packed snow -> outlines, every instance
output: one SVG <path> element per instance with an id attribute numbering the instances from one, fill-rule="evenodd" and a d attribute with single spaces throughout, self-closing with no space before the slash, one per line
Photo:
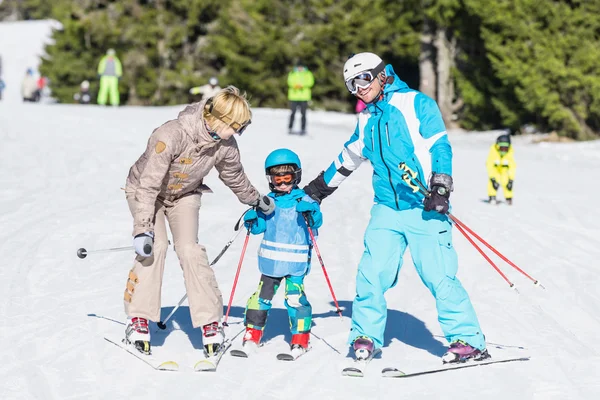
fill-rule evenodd
<path id="1" fill-rule="evenodd" d="M 347 342 L 356 269 L 363 250 L 362 238 L 372 205 L 371 166 L 365 163 L 322 206 L 325 221 L 317 241 L 344 317 L 338 317 L 317 258 L 306 281 L 306 290 L 314 311 L 313 350 L 292 364 L 275 360 L 275 354 L 286 349 L 290 336 L 282 292 L 277 294 L 265 333 L 266 343 L 252 360 L 225 355 L 216 373 L 198 373 L 191 369 L 202 353 L 201 330 L 192 328 L 187 302 L 176 312 L 167 329 L 153 336 L 154 353 L 179 362 L 179 372 L 159 372 L 104 340 L 105 335 L 121 336 L 124 330 L 123 293 L 134 255 L 130 252 L 90 254 L 85 260 L 76 257 L 78 247 L 94 250 L 131 245 L 132 220 L 122 190 L 128 170 L 144 149 L 151 130 L 175 116 L 184 107 L 110 107 L 21 103 L 14 89 L 7 90 L 0 104 L 0 251 L 3 261 L 0 273 L 0 399 L 8 399 L 274 399 L 443 399 L 596 399 L 600 394 L 598 375 L 599 351 L 594 347 L 600 331 L 599 229 L 600 211 L 595 202 L 600 142 L 535 144 L 531 137 L 514 137 L 516 172 L 514 206 L 487 204 L 485 158 L 498 132 L 449 132 L 454 152 L 455 191 L 452 196 L 453 214 L 545 286 L 543 290 L 493 255 L 493 259 L 520 291 L 514 291 L 456 229 L 453 240 L 461 262 L 458 275 L 473 301 L 492 356 L 531 356 L 530 361 L 486 366 L 405 379 L 381 378 L 380 369 L 391 365 L 406 371 L 439 366 L 446 344 L 438 324 L 433 298 L 421 282 L 407 253 L 397 286 L 388 292 L 388 323 L 382 357 L 372 362 L 364 378 L 341 377 L 340 370 L 349 363 Z M 254 109 L 253 123 L 238 141 L 246 172 L 260 191 L 269 191 L 262 165 L 267 154 L 278 146 L 296 150 L 303 163 L 303 183 L 307 183 L 331 162 L 354 130 L 354 115 L 314 111 L 308 113 L 308 136 L 287 135 L 288 110 Z M 215 193 L 203 195 L 199 239 L 212 259 L 235 233 L 233 227 L 245 208 L 213 172 L 206 181 Z M 50 35 L 51 21 L 0 24 L 0 47 L 8 88 L 20 84 L 21 71 L 32 65 Z M 229 320 L 231 333 L 241 330 L 245 302 L 259 284 L 256 252 L 261 238 L 253 236 L 246 252 Z M 184 294 L 182 271 L 172 248 L 168 255 L 162 293 L 162 317 L 166 317 Z M 214 267 L 226 303 L 229 298 L 243 243 L 243 233 Z"/>

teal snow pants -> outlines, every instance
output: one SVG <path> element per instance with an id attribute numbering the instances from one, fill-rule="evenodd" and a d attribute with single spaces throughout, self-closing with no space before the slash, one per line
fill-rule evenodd
<path id="1" fill-rule="evenodd" d="M 387 305 L 384 294 L 396 284 L 404 253 L 408 245 L 416 269 L 422 281 L 435 298 L 439 323 L 448 342 L 462 340 L 479 349 L 485 349 L 485 341 L 475 312 L 467 293 L 456 276 L 458 265 L 457 256 L 452 243 L 451 225 L 447 217 L 433 211 L 427 212 L 419 208 L 398 211 L 381 204 L 375 204 L 371 211 L 371 218 L 364 237 L 365 249 L 357 271 L 356 284 L 356 296 L 353 303 L 352 318 L 352 326 L 349 337 L 350 344 L 359 336 L 368 336 L 374 341 L 376 349 L 382 347 L 387 316 Z"/>

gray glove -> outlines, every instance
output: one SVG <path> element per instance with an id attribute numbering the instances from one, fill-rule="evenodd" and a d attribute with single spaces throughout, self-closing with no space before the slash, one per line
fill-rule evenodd
<path id="1" fill-rule="evenodd" d="M 257 201 L 254 205 L 260 211 L 265 215 L 270 215 L 275 209 L 275 203 L 272 199 L 265 195 L 260 195 L 258 200 Z"/>
<path id="2" fill-rule="evenodd" d="M 430 180 L 430 195 L 424 199 L 424 207 L 425 211 L 437 211 L 438 213 L 445 214 L 449 211 L 449 200 L 450 194 L 453 189 L 453 181 L 452 177 L 446 174 L 436 174 L 434 173 Z"/>
<path id="3" fill-rule="evenodd" d="M 146 233 L 139 234 L 134 237 L 133 244 L 136 253 L 143 257 L 148 257 L 152 255 L 153 249 L 153 244 L 154 232 L 144 232 Z"/>

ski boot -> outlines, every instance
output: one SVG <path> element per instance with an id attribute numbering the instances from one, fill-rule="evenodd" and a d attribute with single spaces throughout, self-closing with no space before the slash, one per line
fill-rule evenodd
<path id="1" fill-rule="evenodd" d="M 486 349 L 482 350 L 477 349 L 471 346 L 467 343 L 461 340 L 459 340 L 450 344 L 450 347 L 446 353 L 442 356 L 442 360 L 444 364 L 451 363 L 462 363 L 468 360 L 480 361 L 491 357 Z"/>
<path id="2" fill-rule="evenodd" d="M 295 359 L 307 351 L 309 346 L 310 332 L 306 332 L 304 333 L 292 334 L 292 339 L 290 344 L 291 354 Z"/>
<path id="3" fill-rule="evenodd" d="M 202 327 L 203 334 L 203 338 L 204 352 L 206 357 L 212 357 L 218 353 L 224 341 L 224 334 L 223 329 L 218 322 L 213 322 Z"/>
<path id="4" fill-rule="evenodd" d="M 495 196 L 489 196 L 489 198 L 488 203 L 490 204 L 497 205 L 498 203 L 498 202 Z"/>
<path id="5" fill-rule="evenodd" d="M 506 198 L 506 201 L 507 205 L 511 206 L 513 203 L 513 199 L 511 198 Z"/>
<path id="6" fill-rule="evenodd" d="M 150 333 L 147 319 L 139 317 L 134 317 L 132 318 L 128 318 L 128 321 L 125 332 L 125 343 L 133 345 L 137 350 L 144 354 L 151 355 Z"/>
<path id="7" fill-rule="evenodd" d="M 372 339 L 367 336 L 358 336 L 353 343 L 353 349 L 355 353 L 355 358 L 358 360 L 365 360 L 370 357 L 374 350 L 374 343 Z"/>
<path id="8" fill-rule="evenodd" d="M 252 353 L 256 352 L 260 344 L 261 339 L 263 334 L 263 330 L 253 328 L 249 327 L 246 327 L 246 331 L 243 338 L 242 347 L 246 353 Z"/>

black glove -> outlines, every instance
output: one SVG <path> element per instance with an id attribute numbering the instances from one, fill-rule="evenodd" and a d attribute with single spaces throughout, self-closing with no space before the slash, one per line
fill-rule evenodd
<path id="1" fill-rule="evenodd" d="M 491 178 L 490 180 L 494 189 L 494 190 L 498 190 L 499 186 L 499 184 L 496 180 L 495 178 Z"/>
<path id="2" fill-rule="evenodd" d="M 275 209 L 275 202 L 267 196 L 265 195 L 260 195 L 258 201 L 253 205 L 261 212 L 266 215 L 270 215 Z"/>
<path id="3" fill-rule="evenodd" d="M 453 189 L 453 181 L 451 176 L 444 174 L 436 174 L 434 173 L 430 180 L 430 195 L 424 199 L 424 207 L 425 211 L 436 211 L 439 213 L 444 214 L 448 213 L 449 207 L 449 199 L 450 193 Z"/>
<path id="4" fill-rule="evenodd" d="M 337 188 L 332 188 L 328 186 L 325 182 L 324 177 L 324 171 L 321 171 L 321 173 L 307 185 L 303 189 L 307 195 L 319 203 L 325 198 L 333 193 Z"/>
<path id="5" fill-rule="evenodd" d="M 512 191 L 513 185 L 513 180 L 509 180 L 506 187 L 507 190 Z"/>

